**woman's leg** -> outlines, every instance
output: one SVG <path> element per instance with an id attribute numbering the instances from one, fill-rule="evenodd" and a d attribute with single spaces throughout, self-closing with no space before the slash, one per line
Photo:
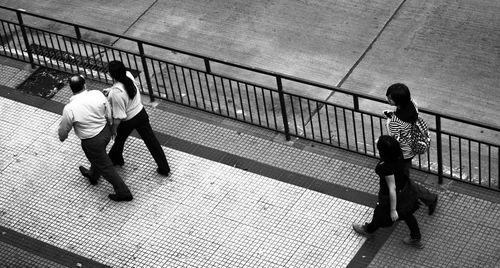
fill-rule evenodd
<path id="1" fill-rule="evenodd" d="M 170 168 L 164 152 L 162 148 L 153 131 L 149 121 L 149 117 L 144 109 L 138 114 L 141 120 L 136 129 L 146 145 L 148 149 L 155 161 L 158 167 L 159 172 L 166 175 L 170 172 Z"/>
<path id="2" fill-rule="evenodd" d="M 128 137 L 135 128 L 133 119 L 125 121 L 121 121 L 117 129 L 117 135 L 111 148 L 108 154 L 110 158 L 114 165 L 120 165 L 120 166 L 124 164 L 123 151 L 125 142 Z"/>
<path id="3" fill-rule="evenodd" d="M 409 159 L 404 159 L 403 162 L 403 171 L 405 175 L 409 178 L 410 176 L 410 171 L 412 163 L 412 159 L 414 158 L 407 158 Z"/>
<path id="4" fill-rule="evenodd" d="M 410 246 L 420 249 L 424 248 L 424 245 L 421 241 L 421 235 L 417 220 L 416 219 L 413 214 L 410 215 L 403 218 L 403 219 L 409 228 L 410 230 L 410 238 L 407 238 L 403 239 L 403 243 Z"/>
<path id="5" fill-rule="evenodd" d="M 437 194 L 435 194 L 431 193 L 428 189 L 412 181 L 413 185 L 418 197 L 419 201 L 429 207 L 429 215 L 432 215 L 434 213 L 437 203 L 438 198 Z M 406 175 L 410 178 L 409 175 L 411 166 L 412 158 L 408 159 L 404 159 L 403 164 L 403 170 Z"/>
<path id="6" fill-rule="evenodd" d="M 407 216 L 404 218 L 403 219 L 407 225 L 410 230 L 410 237 L 415 240 L 419 240 L 421 239 L 421 235 L 418 223 L 416 219 L 412 213 L 411 215 Z"/>
<path id="7" fill-rule="evenodd" d="M 427 206 L 431 207 L 432 206 L 436 204 L 438 198 L 437 194 L 431 193 L 428 189 L 421 185 L 412 181 L 414 188 L 417 194 L 418 199 Z"/>
<path id="8" fill-rule="evenodd" d="M 379 205 L 378 204 L 375 208 L 371 222 L 363 225 L 359 224 L 353 224 L 353 227 L 355 231 L 363 235 L 369 235 L 373 233 L 381 227 L 388 227 L 392 225 L 393 223 L 388 213 L 387 208 L 384 208 Z"/>
<path id="9" fill-rule="evenodd" d="M 392 226 L 393 223 L 390 217 L 389 210 L 387 207 L 382 207 L 384 206 L 377 205 L 374 210 L 374 213 L 371 222 L 367 224 L 367 230 L 369 233 L 373 233 L 381 227 L 387 227 Z"/>

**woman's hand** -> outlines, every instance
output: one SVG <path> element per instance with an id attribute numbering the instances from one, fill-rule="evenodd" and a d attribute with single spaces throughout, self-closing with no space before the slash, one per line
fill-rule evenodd
<path id="1" fill-rule="evenodd" d="M 111 131 L 112 139 L 114 140 L 116 138 L 117 134 L 117 128 L 113 126 L 111 127 Z"/>
<path id="2" fill-rule="evenodd" d="M 392 221 L 394 221 L 398 220 L 399 217 L 397 212 L 396 210 L 392 210 L 391 209 L 390 214 Z"/>

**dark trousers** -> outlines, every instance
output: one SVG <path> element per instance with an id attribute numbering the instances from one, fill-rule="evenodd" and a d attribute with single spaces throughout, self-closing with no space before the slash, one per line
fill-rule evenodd
<path id="1" fill-rule="evenodd" d="M 372 220 L 366 227 L 367 233 L 373 233 L 378 229 L 382 227 L 387 227 L 392 226 L 393 223 L 390 217 L 390 213 L 389 208 L 376 205 L 372 219 Z M 410 231 L 410 237 L 413 239 L 421 239 L 421 235 L 418 223 L 416 219 L 413 214 L 409 214 L 402 217 L 397 220 L 403 220 L 407 225 Z"/>
<path id="2" fill-rule="evenodd" d="M 106 127 L 96 136 L 92 138 L 82 140 L 81 143 L 82 148 L 87 158 L 91 162 L 90 174 L 92 178 L 97 178 L 101 175 L 112 185 L 116 194 L 121 195 L 127 195 L 131 192 L 114 168 L 112 162 L 106 152 L 106 147 L 111 138 L 111 132 L 110 128 L 107 124 Z"/>
<path id="3" fill-rule="evenodd" d="M 109 153 L 110 158 L 114 164 L 123 165 L 124 161 L 123 154 L 124 145 L 126 140 L 133 130 L 137 130 L 155 161 L 161 171 L 170 171 L 169 165 L 163 150 L 153 131 L 149 121 L 149 117 L 144 108 L 137 115 L 129 120 L 121 121 L 117 129 L 117 135 L 113 145 Z"/>
<path id="4" fill-rule="evenodd" d="M 403 169 L 405 174 L 407 175 L 414 187 L 416 192 L 417 192 L 417 196 L 420 202 L 421 202 L 427 206 L 429 206 L 435 203 L 437 199 L 437 194 L 435 194 L 431 193 L 428 189 L 412 180 L 411 179 L 409 175 L 411 166 L 412 158 L 408 159 L 404 159 L 403 164 Z"/>

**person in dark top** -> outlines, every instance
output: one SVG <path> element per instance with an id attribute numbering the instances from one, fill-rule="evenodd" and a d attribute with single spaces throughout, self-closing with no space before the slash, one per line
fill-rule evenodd
<path id="1" fill-rule="evenodd" d="M 403 220 L 408 226 L 410 230 L 410 238 L 404 238 L 403 243 L 420 249 L 424 247 L 421 241 L 421 235 L 417 220 L 413 214 L 418 208 L 418 204 L 417 197 L 409 178 L 405 173 L 403 165 L 403 155 L 398 141 L 394 138 L 388 135 L 382 135 L 377 142 L 377 147 L 380 156 L 380 160 L 375 168 L 375 172 L 379 177 L 379 183 L 380 187 L 378 195 L 378 201 L 373 213 L 372 222 L 363 224 L 353 224 L 353 229 L 358 233 L 365 236 L 369 236 L 381 227 L 388 227 L 398 220 Z"/>
<path id="2" fill-rule="evenodd" d="M 383 111 L 387 118 L 387 128 L 389 135 L 395 138 L 400 144 L 403 155 L 403 165 L 405 174 L 409 177 L 412 160 L 416 154 L 412 150 L 409 141 L 410 141 L 412 125 L 418 120 L 418 108 L 416 103 L 412 100 L 410 92 L 407 86 L 401 83 L 396 83 L 389 86 L 386 92 L 388 103 L 396 107 L 396 111 Z M 438 195 L 432 193 L 426 188 L 416 183 L 414 184 L 419 200 L 429 208 L 428 214 L 432 215 L 436 208 L 438 200 Z"/>

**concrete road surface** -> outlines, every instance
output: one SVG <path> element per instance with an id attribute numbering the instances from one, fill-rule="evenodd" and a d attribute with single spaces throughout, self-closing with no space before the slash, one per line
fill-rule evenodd
<path id="1" fill-rule="evenodd" d="M 394 82 L 403 82 L 409 85 L 414 96 L 422 107 L 498 126 L 500 122 L 500 2 L 495 0 L 377 0 L 373 1 L 355 0 L 348 1 L 302 0 L 287 1 L 207 0 L 150 0 L 64 1 L 0 0 L 0 5 L 17 8 L 113 32 L 132 36 L 226 60 L 279 72 L 342 87 L 349 90 L 383 96 L 388 85 Z M 85 37 L 118 46 L 127 47 L 129 43 L 102 37 L 93 33 L 84 33 Z M 337 97 L 328 93 L 309 91 L 303 94 L 333 100 Z M 35 21 L 39 26 L 51 28 L 55 25 L 45 21 Z M 13 15 L 1 13 L 2 18 Z M 73 31 L 69 27 L 60 30 Z M 179 61 L 191 61 L 179 57 Z"/>

